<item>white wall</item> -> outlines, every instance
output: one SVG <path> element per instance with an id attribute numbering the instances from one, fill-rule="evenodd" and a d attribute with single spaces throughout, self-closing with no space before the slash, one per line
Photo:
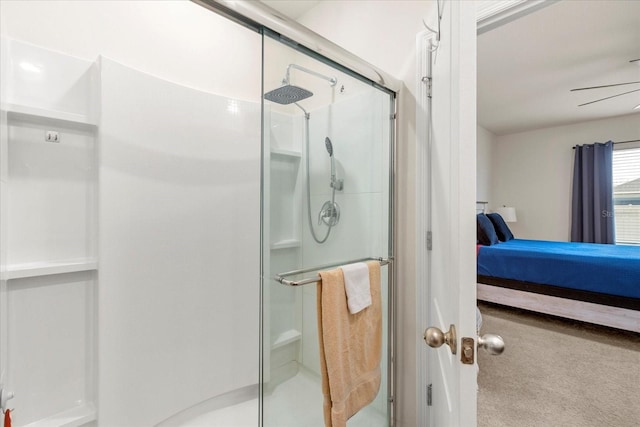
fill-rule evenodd
<path id="1" fill-rule="evenodd" d="M 5 1 L 0 2 L 0 27 L 2 36 L 92 61 L 103 55 L 113 60 L 102 82 L 102 112 L 98 126 L 100 157 L 99 317 L 99 424 L 104 425 L 154 425 L 179 411 L 233 389 L 254 385 L 258 380 L 260 128 L 261 36 L 188 1 Z M 27 337 L 20 348 L 35 348 Z M 72 321 L 85 314 L 69 310 Z"/>
<path id="2" fill-rule="evenodd" d="M 482 201 L 489 202 L 492 198 L 492 184 L 493 158 L 493 147 L 496 139 L 496 135 L 481 126 L 477 126 L 477 160 L 476 158 L 477 166 L 476 197 L 476 201 Z"/>
<path id="3" fill-rule="evenodd" d="M 571 192 L 573 167 L 573 146 L 598 142 L 631 140 L 640 137 L 640 113 L 568 125 L 541 129 L 497 137 L 493 146 L 492 189 L 491 209 L 503 205 L 515 206 L 518 222 L 509 225 L 517 238 L 563 241 L 568 241 L 570 237 Z"/>
<path id="4" fill-rule="evenodd" d="M 397 399 L 397 420 L 399 425 L 410 426 L 417 425 L 416 414 L 416 347 L 421 332 L 416 331 L 415 222 L 415 152 L 416 59 L 416 35 L 425 29 L 421 20 L 435 10 L 435 3 L 430 1 L 345 1 L 341 2 L 322 2 L 299 20 L 304 25 L 399 79 L 404 83 L 400 93 L 396 142 L 397 146 L 396 183 L 398 207 L 396 221 L 397 243 L 396 247 L 397 297 L 398 314 L 397 321 L 397 361 L 396 372 L 398 380 Z"/>
<path id="5" fill-rule="evenodd" d="M 91 61 L 102 55 L 113 59 L 133 68 L 179 84 L 209 92 L 247 100 L 259 100 L 261 92 L 259 70 L 261 66 L 261 55 L 237 55 L 238 51 L 244 53 L 259 35 L 250 31 L 237 32 L 230 43 L 229 35 L 238 25 L 189 1 L 132 0 L 124 1 L 99 0 L 95 1 L 1 0 L 0 5 L 0 34 Z"/>

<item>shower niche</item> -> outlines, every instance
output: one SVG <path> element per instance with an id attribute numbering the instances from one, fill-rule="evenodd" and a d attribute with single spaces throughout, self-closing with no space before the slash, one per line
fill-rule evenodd
<path id="1" fill-rule="evenodd" d="M 2 84 L 0 145 L 1 149 L 0 234 L 1 269 L 0 346 L 1 383 L 5 393 L 15 395 L 5 406 L 14 410 L 13 421 L 15 425 L 80 425 L 96 419 L 95 400 L 95 317 L 97 262 L 96 244 L 97 234 L 97 96 L 98 74 L 96 64 L 9 39 L 2 39 Z"/>
<path id="2" fill-rule="evenodd" d="M 301 236 L 300 211 L 302 192 L 300 182 L 302 146 L 294 138 L 301 124 L 296 122 L 295 117 L 275 111 L 271 111 L 267 130 L 270 156 L 269 160 L 271 201 L 270 210 L 271 215 L 270 228 L 271 241 L 270 250 L 276 250 L 298 248 L 301 244 Z"/>
<path id="3" fill-rule="evenodd" d="M 303 193 L 301 177 L 303 172 L 301 140 L 295 137 L 301 132 L 302 122 L 292 115 L 269 107 L 265 111 L 265 129 L 264 134 L 265 154 L 265 186 L 269 193 L 269 209 L 264 212 L 269 225 L 268 238 L 264 248 L 265 258 L 269 259 L 267 277 L 271 277 L 278 272 L 295 269 L 302 263 L 302 199 Z M 269 380 L 269 387 L 273 388 L 296 374 L 298 356 L 301 351 L 302 325 L 302 314 L 300 309 L 290 310 L 301 304 L 301 296 L 298 290 L 273 287 L 268 279 L 265 284 L 265 295 L 273 315 L 269 321 L 269 351 L 265 353 L 265 364 L 269 363 L 265 374 Z"/>

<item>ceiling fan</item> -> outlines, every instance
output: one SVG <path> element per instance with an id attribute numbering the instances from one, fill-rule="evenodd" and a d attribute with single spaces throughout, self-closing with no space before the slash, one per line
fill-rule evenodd
<path id="1" fill-rule="evenodd" d="M 576 91 L 596 89 L 603 88 L 620 86 L 631 85 L 635 85 L 640 84 L 640 81 L 632 81 L 634 82 L 629 82 L 613 84 L 588 87 L 578 88 L 572 89 L 569 91 Z M 606 97 L 578 105 L 579 106 L 583 106 L 591 104 L 620 96 L 635 92 L 639 92 L 640 88 L 638 88 L 618 94 Z M 628 62 L 632 63 L 640 61 L 640 58 L 634 59 Z"/>

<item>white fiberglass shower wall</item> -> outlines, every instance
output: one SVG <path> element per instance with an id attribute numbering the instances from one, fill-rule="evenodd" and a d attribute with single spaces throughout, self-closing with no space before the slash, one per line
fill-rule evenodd
<path id="1" fill-rule="evenodd" d="M 79 425 L 92 422 L 105 426 L 177 425 L 208 410 L 253 398 L 252 419 L 258 424 L 259 341 L 261 108 L 260 89 L 261 36 L 190 2 L 97 2 L 1 1 L 0 10 L 2 37 L 2 184 L 0 364 L 2 389 L 16 395 L 6 406 L 13 409 L 13 425 Z"/>

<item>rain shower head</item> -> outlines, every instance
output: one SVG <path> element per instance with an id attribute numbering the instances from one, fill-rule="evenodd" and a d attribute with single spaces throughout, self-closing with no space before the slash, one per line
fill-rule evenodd
<path id="1" fill-rule="evenodd" d="M 331 141 L 327 136 L 325 139 L 325 145 L 326 149 L 329 154 L 330 157 L 333 157 L 333 146 Z"/>
<path id="2" fill-rule="evenodd" d="M 265 99 L 279 104 L 286 105 L 297 102 L 310 97 L 313 96 L 313 93 L 303 88 L 296 86 L 287 84 L 279 88 L 273 90 L 265 94 L 264 97 Z"/>
<path id="3" fill-rule="evenodd" d="M 283 81 L 284 85 L 265 94 L 264 99 L 284 105 L 295 103 L 310 97 L 313 96 L 313 93 L 303 88 L 296 86 L 290 84 L 290 70 L 293 68 L 304 72 L 328 81 L 332 86 L 336 86 L 337 80 L 335 77 L 330 77 L 309 69 L 300 66 L 296 64 L 289 64 L 286 71 L 286 75 Z M 307 116 L 307 112 L 303 109 L 303 110 Z"/>

